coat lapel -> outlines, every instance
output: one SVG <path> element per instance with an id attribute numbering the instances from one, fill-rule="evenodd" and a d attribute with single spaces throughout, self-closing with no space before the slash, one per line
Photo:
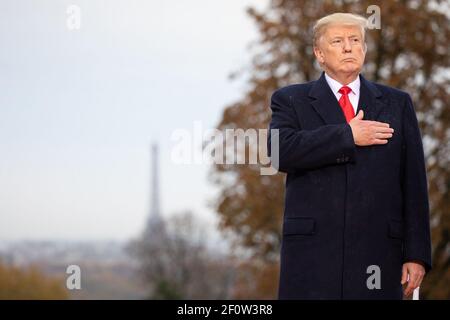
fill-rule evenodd
<path id="1" fill-rule="evenodd" d="M 316 112 L 319 114 L 326 124 L 334 124 L 347 123 L 343 112 L 334 94 L 326 81 L 324 71 L 321 76 L 313 85 L 309 93 L 309 95 L 312 99 L 311 103 Z M 376 120 L 381 110 L 386 105 L 381 101 L 382 94 L 373 84 L 360 75 L 361 86 L 360 91 L 360 96 L 357 111 L 362 110 L 364 111 L 364 120 Z"/>
<path id="2" fill-rule="evenodd" d="M 314 99 L 310 102 L 316 111 L 327 124 L 333 124 L 346 123 L 346 120 L 341 108 L 336 98 L 331 89 L 326 81 L 324 72 L 322 72 L 321 76 L 313 85 L 309 93 L 309 97 Z"/>
<path id="3" fill-rule="evenodd" d="M 381 110 L 385 105 L 381 98 L 382 94 L 381 93 L 372 82 L 368 81 L 361 75 L 360 76 L 361 86 L 360 91 L 360 95 L 358 107 L 357 111 L 362 110 L 364 111 L 364 115 L 363 120 L 377 120 Z"/>

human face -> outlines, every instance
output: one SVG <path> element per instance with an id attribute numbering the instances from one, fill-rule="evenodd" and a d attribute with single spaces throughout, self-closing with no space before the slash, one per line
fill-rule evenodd
<path id="1" fill-rule="evenodd" d="M 315 56 L 326 72 L 331 76 L 343 84 L 347 84 L 355 79 L 361 70 L 365 57 L 366 47 L 362 37 L 361 29 L 357 26 L 339 25 L 330 25 L 319 39 L 317 45 L 314 49 Z"/>

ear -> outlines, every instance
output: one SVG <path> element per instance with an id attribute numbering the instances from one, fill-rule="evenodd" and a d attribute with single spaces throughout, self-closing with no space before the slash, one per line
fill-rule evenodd
<path id="1" fill-rule="evenodd" d="M 318 46 L 314 46 L 313 49 L 315 56 L 317 60 L 320 64 L 323 64 L 324 62 L 324 57 L 323 53 L 319 47 Z"/>

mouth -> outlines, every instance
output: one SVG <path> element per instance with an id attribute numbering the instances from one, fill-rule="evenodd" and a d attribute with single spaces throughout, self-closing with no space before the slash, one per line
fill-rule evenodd
<path id="1" fill-rule="evenodd" d="M 342 60 L 344 62 L 354 62 L 357 60 L 353 58 L 347 58 Z"/>

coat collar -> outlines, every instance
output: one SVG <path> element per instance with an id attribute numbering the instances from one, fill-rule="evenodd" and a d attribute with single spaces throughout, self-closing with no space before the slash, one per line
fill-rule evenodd
<path id="1" fill-rule="evenodd" d="M 336 96 L 338 95 L 342 95 L 338 92 L 343 85 L 336 80 L 332 78 L 326 73 L 325 74 L 325 78 L 334 95 Z M 359 98 L 360 92 L 360 77 L 358 76 L 355 80 L 345 86 L 348 86 L 351 90 L 352 91 L 348 94 L 350 95 L 357 95 Z"/>
<path id="2" fill-rule="evenodd" d="M 312 99 L 311 103 L 314 108 L 327 124 L 335 124 L 346 123 L 346 120 L 341 108 L 336 98 L 328 84 L 325 78 L 325 73 L 323 72 L 318 80 L 314 82 L 309 92 L 309 95 Z M 381 110 L 386 105 L 381 101 L 382 94 L 373 83 L 367 80 L 361 75 L 359 75 L 361 83 L 360 90 L 360 96 L 357 111 L 362 110 L 364 111 L 364 120 L 376 120 Z"/>

